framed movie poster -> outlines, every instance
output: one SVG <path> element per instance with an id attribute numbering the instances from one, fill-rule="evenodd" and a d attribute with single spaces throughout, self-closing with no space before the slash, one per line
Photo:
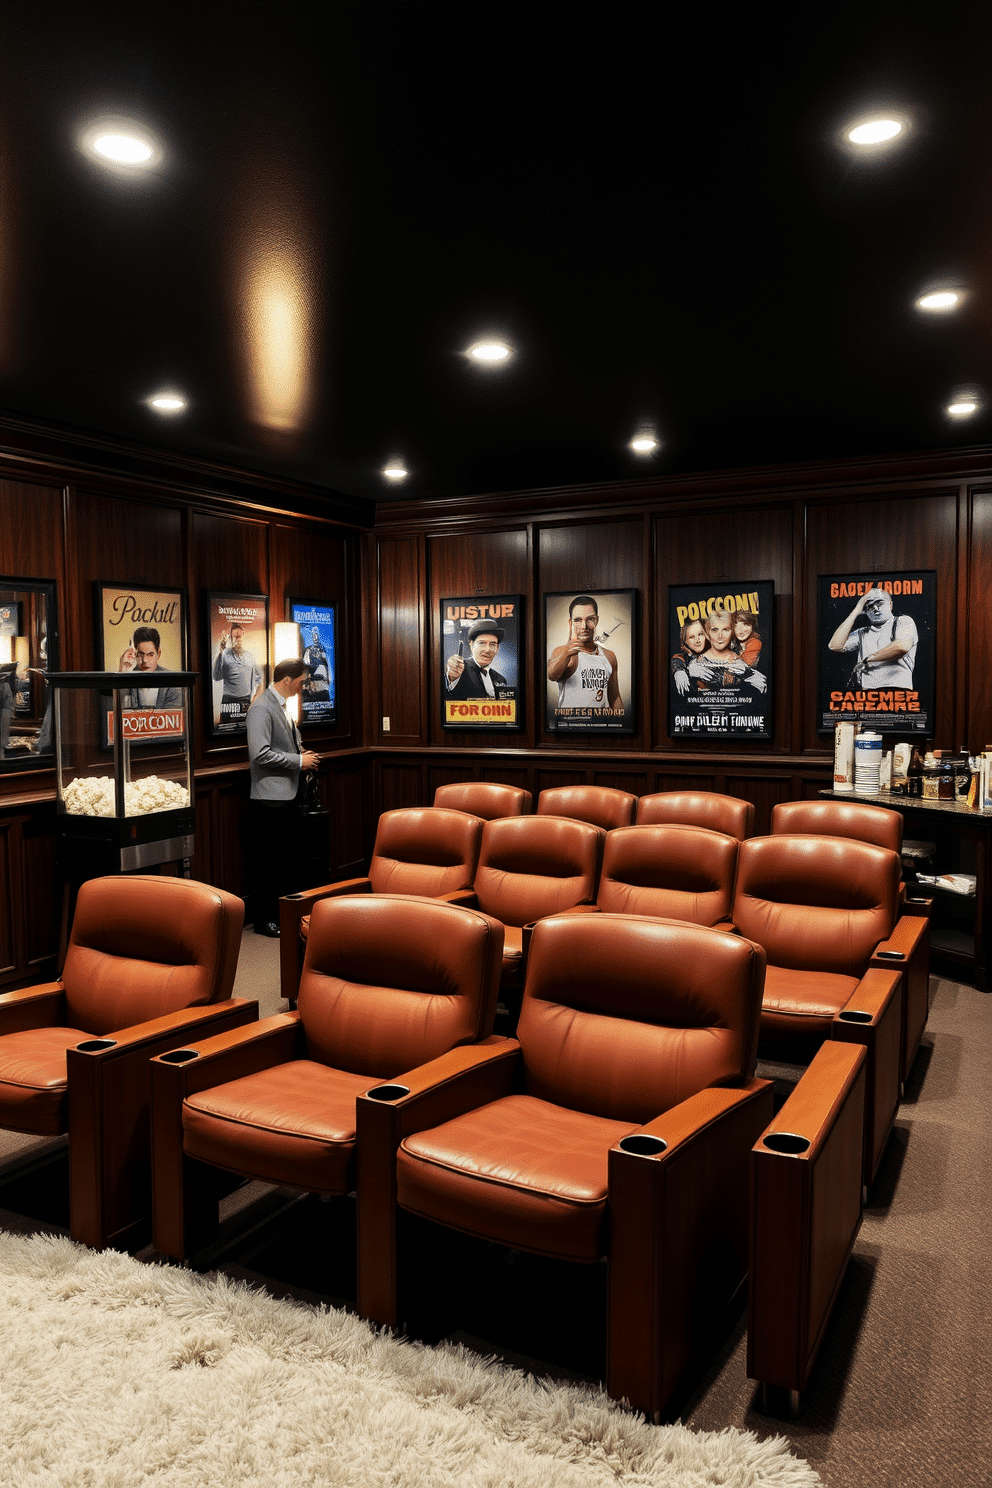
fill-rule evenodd
<path id="1" fill-rule="evenodd" d="M 308 668 L 301 696 L 301 724 L 333 724 L 337 722 L 336 688 L 335 607 L 290 599 L 289 604 L 290 617 L 300 630 L 300 655 Z"/>
<path id="2" fill-rule="evenodd" d="M 206 595 L 206 684 L 208 700 L 208 730 L 212 736 L 244 735 L 246 727 L 245 719 L 249 705 L 266 685 L 268 654 L 268 600 L 266 596 L 212 591 Z"/>
<path id="3" fill-rule="evenodd" d="M 157 671 L 185 670 L 186 657 L 185 632 L 185 595 L 183 590 L 161 586 L 150 589 L 125 584 L 98 582 L 96 586 L 98 669 L 109 671 L 133 671 L 142 675 L 141 687 L 150 687 L 153 683 L 149 675 Z"/>
<path id="4" fill-rule="evenodd" d="M 837 722 L 862 723 L 875 732 L 933 735 L 934 731 L 936 596 L 936 572 L 930 571 L 821 576 L 818 580 L 817 648 L 819 661 L 818 732 L 832 734 Z"/>
<path id="5" fill-rule="evenodd" d="M 637 590 L 594 590 L 545 594 L 544 599 L 545 623 L 546 727 L 554 732 L 632 734 L 636 727 Z"/>
<path id="6" fill-rule="evenodd" d="M 441 670 L 440 689 L 442 725 L 446 728 L 517 730 L 522 727 L 522 596 L 458 597 L 441 600 Z"/>
<path id="7" fill-rule="evenodd" d="M 724 580 L 669 587 L 669 735 L 678 736 L 772 739 L 773 619 L 774 583 L 749 579 L 731 583 Z"/>

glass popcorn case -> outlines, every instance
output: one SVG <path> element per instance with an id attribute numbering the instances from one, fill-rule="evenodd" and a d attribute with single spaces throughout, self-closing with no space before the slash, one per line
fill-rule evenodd
<path id="1" fill-rule="evenodd" d="M 194 810 L 191 756 L 191 696 L 197 673 L 164 671 L 151 673 L 53 672 L 47 675 L 54 700 L 55 745 L 59 859 L 64 872 L 73 879 L 138 869 L 190 857 L 194 849 Z"/>

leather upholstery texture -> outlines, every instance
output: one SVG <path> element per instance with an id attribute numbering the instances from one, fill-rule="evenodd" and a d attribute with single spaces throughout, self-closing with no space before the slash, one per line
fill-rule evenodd
<path id="1" fill-rule="evenodd" d="M 474 886 L 480 909 L 507 925 L 522 926 L 533 921 L 595 899 L 605 832 L 591 824 L 547 816 L 533 816 L 487 822 L 483 828 L 481 850 Z"/>
<path id="2" fill-rule="evenodd" d="M 502 817 L 524 815 L 531 812 L 532 794 L 523 788 L 505 785 L 494 782 L 473 781 L 439 786 L 434 795 L 434 807 L 466 812 L 484 820 L 490 820 Z"/>
<path id="3" fill-rule="evenodd" d="M 828 835 L 867 842 L 902 854 L 903 818 L 900 812 L 863 802 L 816 801 L 809 800 L 778 803 L 773 807 L 771 815 L 771 835 Z"/>
<path id="4" fill-rule="evenodd" d="M 0 1041 L 0 1125 L 11 1130 L 54 1135 L 66 1132 L 68 1119 L 67 1094 L 66 1051 L 88 1037 L 87 1032 L 74 1028 L 58 1026 L 26 1030 L 5 1035 Z"/>
<path id="5" fill-rule="evenodd" d="M 666 823 L 692 825 L 720 832 L 743 841 L 754 831 L 755 807 L 751 802 L 714 792 L 688 790 L 663 792 L 639 798 L 637 806 L 636 825 Z"/>
<path id="6" fill-rule="evenodd" d="M 704 1087 L 740 1083 L 754 1072 L 765 963 L 764 953 L 745 939 L 677 922 L 635 916 L 593 915 L 552 918 L 535 927 L 530 950 L 527 983 L 517 1030 L 529 1092 L 541 1099 L 615 1121 L 646 1122 Z"/>
<path id="7" fill-rule="evenodd" d="M 688 921 L 711 926 L 730 917 L 738 856 L 738 839 L 701 828 L 678 825 L 631 826 L 610 832 L 606 840 L 597 904 L 603 912 L 636 914 Z"/>
<path id="8" fill-rule="evenodd" d="M 204 884 L 152 875 L 90 880 L 80 891 L 62 978 L 66 994 L 67 1022 L 98 1036 L 188 1007 L 229 999 L 237 966 L 244 907 L 236 897 Z"/>
<path id="9" fill-rule="evenodd" d="M 473 1042 L 491 1032 L 503 945 L 502 927 L 484 914 L 431 899 L 373 895 L 323 900 L 314 905 L 298 1004 L 311 1059 L 363 1075 L 387 1079 L 427 1061 L 456 1045 Z"/>
<path id="10" fill-rule="evenodd" d="M 901 862 L 894 851 L 847 839 L 813 836 L 773 836 L 746 841 L 740 848 L 733 920 L 741 934 L 763 946 L 770 966 L 860 978 L 865 972 L 876 946 L 891 933 L 896 917 Z"/>
<path id="11" fill-rule="evenodd" d="M 404 809 L 386 812 L 380 816 L 368 878 L 374 892 L 441 896 L 454 890 L 471 886 L 478 858 L 482 827 L 481 820 L 462 811 L 432 807 Z"/>
<path id="12" fill-rule="evenodd" d="M 536 813 L 542 816 L 548 815 L 588 822 L 607 831 L 633 824 L 637 800 L 636 796 L 618 789 L 591 785 L 580 785 L 546 789 L 539 793 Z"/>

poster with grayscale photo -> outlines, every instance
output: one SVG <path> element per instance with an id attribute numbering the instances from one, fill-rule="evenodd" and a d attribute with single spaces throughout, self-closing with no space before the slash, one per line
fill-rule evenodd
<path id="1" fill-rule="evenodd" d="M 772 739 L 773 582 L 748 580 L 732 583 L 724 580 L 669 587 L 669 735 L 674 736 Z"/>
<path id="2" fill-rule="evenodd" d="M 934 570 L 821 576 L 818 580 L 817 640 L 819 657 L 818 732 L 833 734 L 837 722 L 861 723 L 874 732 L 930 736 L 934 734 L 936 579 Z"/>

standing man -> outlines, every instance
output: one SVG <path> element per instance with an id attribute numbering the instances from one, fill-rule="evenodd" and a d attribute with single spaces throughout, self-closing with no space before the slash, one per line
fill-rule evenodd
<path id="1" fill-rule="evenodd" d="M 456 700 L 496 698 L 496 686 L 509 687 L 506 677 L 491 668 L 505 634 L 504 629 L 488 619 L 479 619 L 472 624 L 468 631 L 469 659 L 454 654 L 447 659 L 445 677 L 446 695 Z"/>
<path id="2" fill-rule="evenodd" d="M 858 685 L 873 689 L 894 687 L 913 690 L 913 673 L 918 642 L 917 626 L 910 615 L 894 617 L 891 597 L 884 589 L 872 586 L 857 602 L 850 614 L 838 627 L 828 642 L 828 649 L 834 652 L 857 652 L 854 670 Z M 855 628 L 855 623 L 863 613 L 868 625 Z"/>
<path id="3" fill-rule="evenodd" d="M 615 653 L 596 644 L 595 635 L 599 620 L 598 603 L 590 595 L 579 595 L 569 605 L 569 642 L 552 650 L 547 671 L 548 680 L 559 685 L 558 709 L 609 710 L 623 713 L 623 703 L 619 691 L 617 659 Z"/>
<path id="4" fill-rule="evenodd" d="M 302 746 L 297 727 L 287 713 L 288 698 L 300 695 L 307 669 L 301 658 L 279 662 L 273 671 L 273 682 L 247 709 L 247 739 L 251 776 L 251 797 L 246 825 L 245 855 L 254 932 L 278 937 L 278 900 L 280 895 L 295 890 L 301 819 L 297 803 L 302 791 L 304 773 L 318 768 L 320 756 Z"/>
<path id="5" fill-rule="evenodd" d="M 161 652 L 161 640 L 159 630 L 143 625 L 135 628 L 131 646 L 122 653 L 119 664 L 119 672 L 136 672 L 142 679 L 138 686 L 123 690 L 121 704 L 124 709 L 150 709 L 177 708 L 182 706 L 182 693 L 179 687 L 164 685 L 165 671 L 158 677 Z M 155 674 L 148 685 L 145 680 L 148 674 Z"/>
<path id="6" fill-rule="evenodd" d="M 238 724 L 245 719 L 251 701 L 262 684 L 262 676 L 253 655 L 243 650 L 244 628 L 239 622 L 233 622 L 228 634 L 221 634 L 218 653 L 214 661 L 212 675 L 214 680 L 223 682 L 220 722 Z"/>

